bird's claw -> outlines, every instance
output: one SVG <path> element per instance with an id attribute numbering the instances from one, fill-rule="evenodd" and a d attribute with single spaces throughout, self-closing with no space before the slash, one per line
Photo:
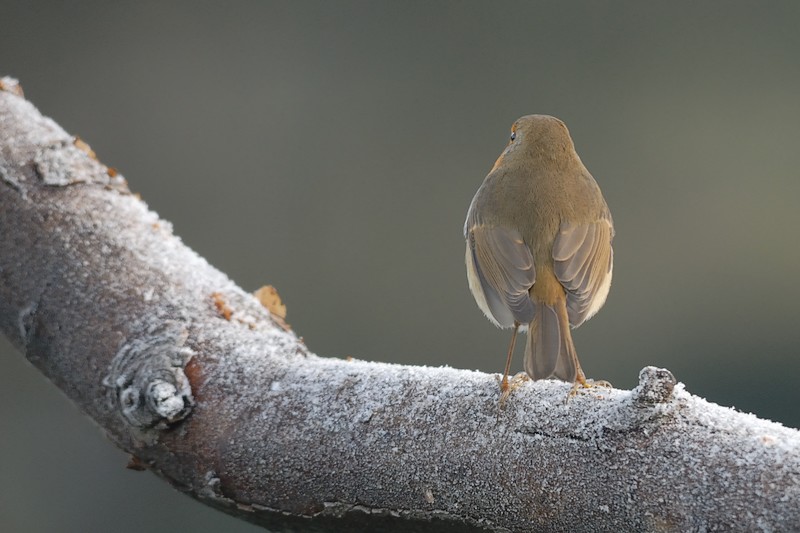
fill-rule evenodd
<path id="1" fill-rule="evenodd" d="M 500 384 L 501 394 L 499 402 L 501 409 L 510 395 L 515 390 L 523 383 L 530 380 L 529 376 L 524 372 L 520 372 L 513 377 L 509 383 L 508 377 L 504 376 Z"/>
<path id="2" fill-rule="evenodd" d="M 565 401 L 567 402 L 579 392 L 583 392 L 589 389 L 601 387 L 604 388 L 611 388 L 613 387 L 611 383 L 605 380 L 597 380 L 587 379 L 582 376 L 579 376 L 578 380 L 575 381 L 569 392 Z"/>

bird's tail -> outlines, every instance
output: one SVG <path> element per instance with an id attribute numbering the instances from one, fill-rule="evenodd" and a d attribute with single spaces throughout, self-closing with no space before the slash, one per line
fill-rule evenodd
<path id="1" fill-rule="evenodd" d="M 536 302 L 535 316 L 529 327 L 525 352 L 524 367 L 526 372 L 533 380 L 544 379 L 554 376 L 565 381 L 574 382 L 577 376 L 577 356 L 570 332 L 565 299 L 559 299 L 555 304 L 551 305 Z"/>

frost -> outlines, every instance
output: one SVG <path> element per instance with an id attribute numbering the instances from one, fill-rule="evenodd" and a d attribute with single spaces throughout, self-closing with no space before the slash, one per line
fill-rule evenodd
<path id="1" fill-rule="evenodd" d="M 161 382 L 153 382 L 150 388 L 150 395 L 155 405 L 155 410 L 161 417 L 172 421 L 185 408 L 184 401 L 173 383 Z"/>

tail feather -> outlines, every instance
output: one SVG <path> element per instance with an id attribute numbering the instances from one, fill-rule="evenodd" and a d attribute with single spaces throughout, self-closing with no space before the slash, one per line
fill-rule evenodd
<path id="1" fill-rule="evenodd" d="M 554 305 L 548 305 L 537 302 L 534 320 L 530 323 L 526 345 L 524 365 L 525 370 L 531 378 L 535 380 L 548 378 L 554 376 L 565 381 L 572 382 L 576 379 L 577 373 L 576 362 L 577 358 L 569 327 L 569 323 L 564 300 L 560 300 Z"/>

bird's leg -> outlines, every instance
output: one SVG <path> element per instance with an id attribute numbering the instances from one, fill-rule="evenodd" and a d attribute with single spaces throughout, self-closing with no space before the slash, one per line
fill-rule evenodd
<path id="1" fill-rule="evenodd" d="M 515 321 L 507 356 L 507 359 L 503 376 L 500 387 L 501 391 L 501 404 L 505 402 L 506 399 L 512 390 L 509 386 L 508 376 L 515 346 L 516 338 L 520 324 L 519 322 Z"/>
<path id="2" fill-rule="evenodd" d="M 510 371 L 510 367 L 513 356 L 517 334 L 520 323 L 515 321 L 511 339 L 508 351 L 506 363 L 504 373 L 501 384 L 501 391 L 505 392 L 509 389 L 508 376 Z"/>

